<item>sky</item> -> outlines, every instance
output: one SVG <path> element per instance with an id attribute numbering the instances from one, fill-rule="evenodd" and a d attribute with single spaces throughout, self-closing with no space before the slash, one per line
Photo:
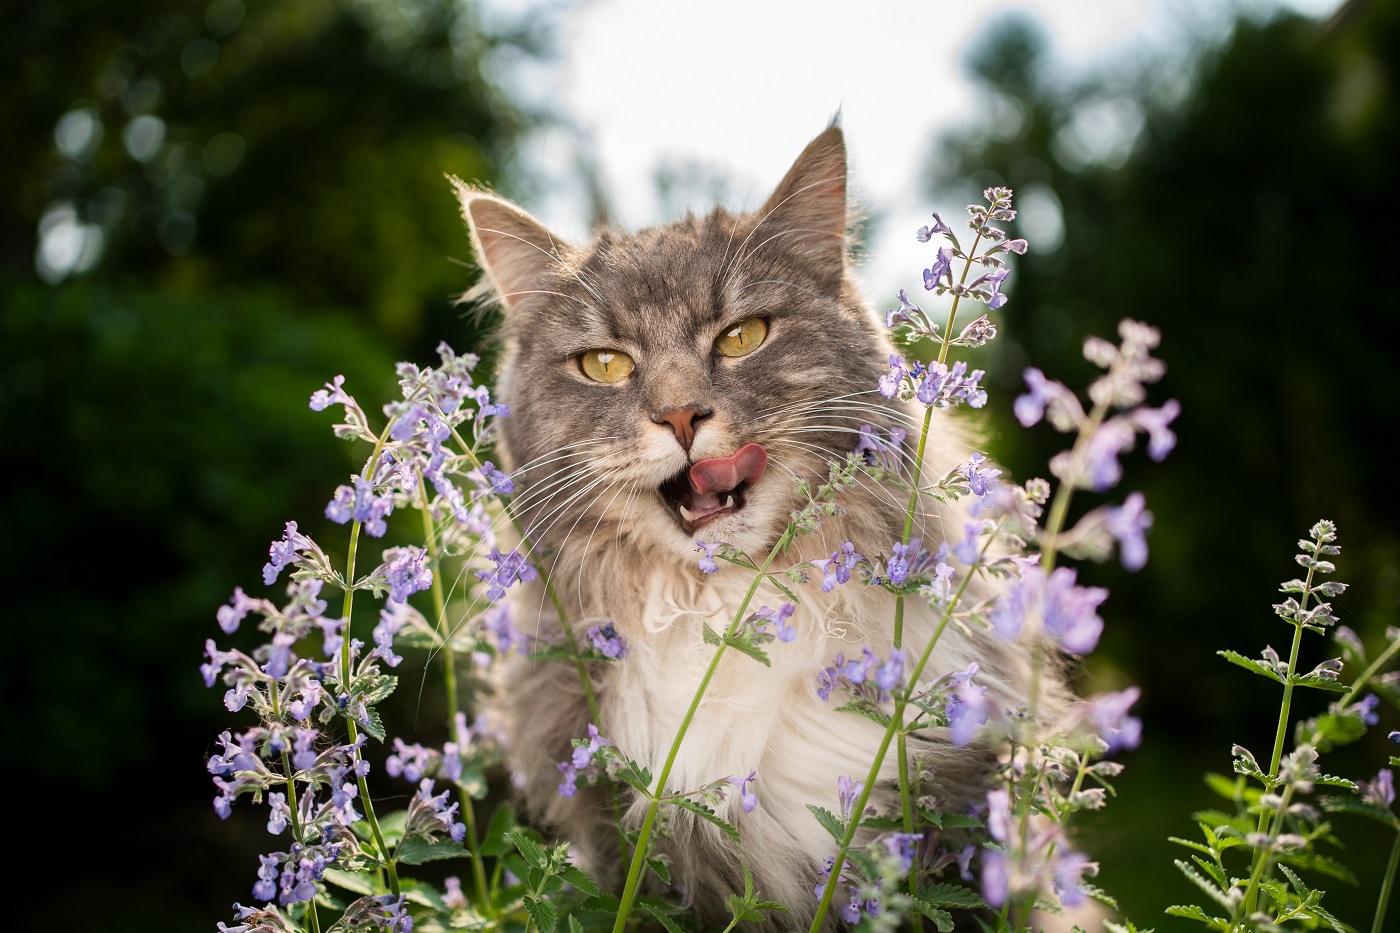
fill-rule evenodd
<path id="1" fill-rule="evenodd" d="M 760 205 L 807 142 L 839 113 L 848 148 L 851 194 L 879 219 L 858 274 L 873 301 L 882 301 L 918 281 L 929 248 L 912 237 L 933 210 L 956 215 L 964 204 L 934 204 L 917 182 L 937 135 L 972 120 L 981 101 L 966 77 L 964 55 L 1002 17 L 1019 10 L 1038 20 L 1049 36 L 1055 72 L 1066 80 L 1118 63 L 1182 60 L 1192 46 L 1224 38 L 1233 10 L 1282 7 L 1325 18 L 1341 4 L 1336 0 L 986 0 L 956 4 L 934 0 L 810 0 L 798 4 L 771 0 L 708 0 L 704 3 L 634 0 L 486 0 L 487 17 L 544 17 L 553 25 L 555 55 L 543 62 L 506 65 L 498 76 L 525 98 L 559 113 L 563 125 L 528 137 L 520 149 L 521 173 L 533 183 L 519 198 L 524 207 L 566 240 L 582 241 L 589 233 L 590 217 L 580 161 L 591 164 L 618 224 L 634 228 L 671 219 L 689 207 L 702 213 L 718 202 L 738 211 Z M 1085 116 L 1080 148 L 1085 159 L 1125 157 L 1135 126 L 1133 113 L 1109 105 Z M 1056 242 L 1058 218 L 1052 195 L 1021 205 L 1031 244 Z M 660 167 L 675 167 L 687 196 L 663 201 L 656 180 Z"/>

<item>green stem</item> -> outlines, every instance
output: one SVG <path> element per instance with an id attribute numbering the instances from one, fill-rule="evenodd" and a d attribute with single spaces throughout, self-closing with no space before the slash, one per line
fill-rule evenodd
<path id="1" fill-rule="evenodd" d="M 355 519 L 351 527 L 345 570 L 345 591 L 342 614 L 346 627 L 341 647 L 341 667 L 342 685 L 348 697 L 351 687 L 351 664 L 350 647 L 352 639 L 350 630 L 355 589 L 355 570 L 359 537 L 362 523 Z M 390 891 L 395 895 L 401 894 L 395 862 L 391 859 L 376 817 L 366 777 L 355 768 L 360 799 L 379 853 L 384 859 L 383 867 L 388 871 Z M 386 442 L 390 425 L 385 425 L 367 462 L 371 472 Z M 346 716 L 349 744 L 356 745 L 358 738 L 358 726 L 352 716 Z M 357 746 L 353 756 L 357 762 L 362 758 Z"/>
<path id="2" fill-rule="evenodd" d="M 1385 928 L 1384 922 L 1391 893 L 1400 863 L 1400 827 L 1397 827 L 1396 839 L 1392 847 L 1385 875 L 1383 879 L 1372 927 L 1371 933 L 1381 933 Z"/>
<path id="3" fill-rule="evenodd" d="M 455 656 L 446 622 L 447 616 L 441 562 L 436 533 L 424 488 L 425 482 L 420 472 L 418 480 L 420 514 L 423 520 L 425 540 L 431 563 L 438 571 L 438 585 L 431 587 L 436 617 L 436 627 L 440 636 L 448 734 L 457 742 L 456 721 L 460 708 L 460 699 L 455 672 Z M 493 913 L 476 824 L 473 798 L 459 783 L 456 789 L 463 821 L 466 828 L 466 838 L 480 910 L 489 917 Z"/>
<path id="4" fill-rule="evenodd" d="M 957 590 L 949 600 L 936 629 L 911 672 L 904 690 L 894 694 L 894 711 L 873 761 L 860 795 L 852 810 L 853 815 L 840 842 L 826 886 L 810 928 L 810 933 L 818 933 L 828 911 L 833 894 L 851 844 L 870 795 L 877 780 L 888 748 L 896 732 L 902 730 L 904 710 L 933 651 L 952 616 L 953 610 L 962 597 L 974 574 L 970 573 L 965 575 Z M 995 532 L 983 547 L 983 553 L 995 537 Z"/>
<path id="5" fill-rule="evenodd" d="M 1290 653 L 1268 776 L 1271 780 L 1277 777 L 1290 716 L 1294 680 L 1304 627 L 1300 622 L 1294 621 L 1295 630 Z M 1252 861 L 1250 880 L 1243 900 L 1236 912 L 1247 916 L 1253 913 L 1257 903 L 1259 886 L 1271 861 L 1266 850 L 1255 849 Z M 1316 568 L 1309 567 L 1300 604 L 1300 612 L 1306 609 Z M 1268 808 L 1262 808 L 1257 824 L 1257 832 L 1265 833 L 1272 811 Z M 1317 557 L 1322 542 L 1314 542 L 1314 557 Z"/>
<path id="6" fill-rule="evenodd" d="M 639 885 L 652 831 L 671 770 L 693 719 L 724 654 L 727 644 L 721 643 L 716 649 L 710 663 L 702 677 L 691 703 L 682 719 L 663 766 L 656 779 L 655 788 L 646 811 L 632 858 L 612 933 L 623 933 Z M 766 570 L 792 539 L 794 531 L 789 525 L 772 549 L 756 574 L 723 637 L 726 641 L 736 633 L 759 586 L 766 578 Z"/>

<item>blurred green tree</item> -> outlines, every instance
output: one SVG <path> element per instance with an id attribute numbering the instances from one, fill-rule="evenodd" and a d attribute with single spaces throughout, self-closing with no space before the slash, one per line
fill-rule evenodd
<path id="1" fill-rule="evenodd" d="M 1117 322 L 1127 316 L 1160 327 L 1168 372 L 1152 398 L 1181 400 L 1177 448 L 1162 466 L 1131 455 L 1115 502 L 1129 489 L 1142 489 L 1156 517 L 1150 563 L 1136 575 L 1108 565 L 1082 569 L 1081 576 L 1112 590 L 1092 688 L 1140 682 L 1147 741 L 1130 759 L 1118 800 L 1105 811 L 1096 854 L 1106 857 L 1103 884 L 1141 925 L 1171 929 L 1161 910 L 1194 894 L 1169 864 L 1184 855 L 1165 836 L 1193 834 L 1189 813 L 1212 802 L 1197 777 L 1205 770 L 1228 771 L 1231 742 L 1268 746 L 1277 716 L 1278 693 L 1214 656 L 1225 647 L 1250 655 L 1289 636 L 1270 610 L 1280 582 L 1295 575 L 1294 544 L 1319 517 L 1337 521 L 1343 549 L 1337 577 L 1353 586 L 1336 604 L 1340 616 L 1374 648 L 1400 620 L 1400 533 L 1384 448 L 1396 422 L 1395 312 L 1400 298 L 1394 279 L 1371 268 L 1395 240 L 1387 231 L 1397 206 L 1393 169 L 1400 161 L 1400 5 L 1350 2 L 1328 23 L 1290 15 L 1238 21 L 1225 41 L 1198 54 L 1071 82 L 1054 70 L 1049 44 L 1032 20 L 1007 17 L 990 26 L 967 64 L 985 95 L 985 120 L 940 139 L 925 179 L 938 204 L 969 203 L 983 185 L 1007 184 L 1017 191 L 1019 231 L 1032 246 L 1011 280 L 1002 333 L 987 367 L 1004 400 L 993 414 L 997 454 L 1020 478 L 1040 474 L 1066 439 L 1043 427 L 1023 432 L 1009 417 L 1027 364 L 1076 387 L 1086 385 L 1093 369 L 1079 354 L 1085 335 L 1115 336 Z M 1328 905 L 1358 925 L 1370 918 L 1381 866 L 1362 843 L 1339 857 L 1362 878 L 1362 894 L 1333 881 Z M 1374 729 L 1367 742 L 1347 752 L 1357 775 L 1375 775 L 1390 747 Z M 1338 830 L 1369 839 L 1359 819 Z M 1316 638 L 1309 664 L 1331 656 Z M 1325 702 L 1309 696 L 1304 716 Z"/>
<path id="2" fill-rule="evenodd" d="M 492 82 L 493 54 L 540 52 L 538 29 L 488 34 L 466 0 L 146 0 L 124 3 L 73 2 L 5 4 L 0 11 L 1 155 L 10 194 L 0 212 L 0 412 L 17 472 L 7 497 L 8 545 L 19 575 L 8 610 L 18 663 L 16 722 L 27 741 L 21 783 L 73 813 L 35 835 L 18 923 L 79 931 L 211 928 L 248 895 L 267 836 L 217 820 L 202 765 L 227 717 L 199 677 L 200 650 L 234 585 L 254 586 L 268 546 L 290 519 L 332 541 L 322 510 L 337 480 L 360 467 L 304 400 L 339 372 L 370 410 L 391 396 L 395 359 L 429 360 L 439 339 L 474 350 L 481 326 L 452 303 L 475 277 L 449 259 L 470 251 L 446 172 L 510 190 L 501 173 L 520 134 L 541 118 L 511 102 Z"/>

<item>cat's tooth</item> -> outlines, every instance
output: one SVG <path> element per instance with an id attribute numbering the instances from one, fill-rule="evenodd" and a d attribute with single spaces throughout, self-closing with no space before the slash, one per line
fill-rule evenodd
<path id="1" fill-rule="evenodd" d="M 678 504 L 678 509 L 683 518 L 688 522 L 693 522 L 696 516 L 688 509 L 684 505 Z"/>
<path id="2" fill-rule="evenodd" d="M 733 508 L 734 504 L 734 498 L 732 494 L 727 496 L 724 504 L 723 508 Z"/>

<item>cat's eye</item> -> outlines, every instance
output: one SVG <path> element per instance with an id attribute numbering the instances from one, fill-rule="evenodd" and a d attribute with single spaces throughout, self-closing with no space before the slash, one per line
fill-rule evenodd
<path id="1" fill-rule="evenodd" d="M 763 318 L 754 317 L 739 322 L 726 330 L 715 341 L 715 347 L 722 355 L 730 357 L 740 357 L 751 353 L 763 343 L 768 333 L 768 326 Z"/>
<path id="2" fill-rule="evenodd" d="M 632 372 L 634 365 L 632 358 L 626 354 L 615 350 L 588 350 L 579 357 L 580 368 L 589 379 L 601 383 L 617 383 L 624 379 Z"/>

